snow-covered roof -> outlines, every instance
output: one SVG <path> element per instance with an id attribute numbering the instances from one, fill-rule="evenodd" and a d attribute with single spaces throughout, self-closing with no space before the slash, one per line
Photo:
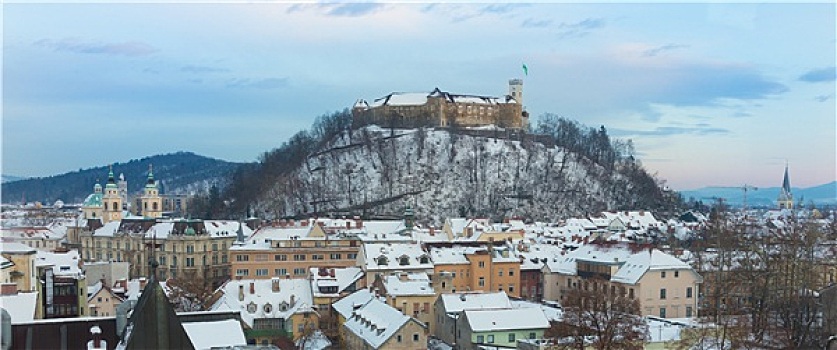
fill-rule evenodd
<path id="1" fill-rule="evenodd" d="M 647 249 L 635 249 L 627 244 L 621 243 L 619 244 L 587 244 L 563 256 L 550 259 L 545 263 L 551 272 L 569 275 L 577 275 L 577 262 L 585 262 L 608 265 L 617 266 L 618 270 L 611 277 L 611 281 L 629 284 L 636 284 L 648 270 L 692 270 L 691 266 L 669 254 L 663 252 L 655 248 Z"/>
<path id="2" fill-rule="evenodd" d="M 414 272 L 410 273 L 406 272 L 397 272 L 383 278 L 383 283 L 388 295 L 396 297 L 405 296 L 431 296 L 435 295 L 435 292 L 431 285 L 429 276 L 423 272 Z"/>
<path id="3" fill-rule="evenodd" d="M 501 309 L 463 310 L 470 328 L 475 332 L 483 332 L 509 330 L 521 330 L 544 329 L 549 328 L 549 323 L 543 311 L 539 308 L 514 308 L 510 309 Z"/>
<path id="4" fill-rule="evenodd" d="M 354 308 L 364 305 L 371 299 L 375 298 L 375 295 L 367 289 L 361 289 L 343 298 L 332 304 L 332 308 L 342 316 L 345 318 L 349 318 Z"/>
<path id="5" fill-rule="evenodd" d="M 82 270 L 79 266 L 80 258 L 78 251 L 72 250 L 65 253 L 57 253 L 38 251 L 34 266 L 41 267 L 51 267 L 54 275 L 62 277 L 69 277 L 77 279 L 80 279 L 84 277 Z"/>
<path id="6" fill-rule="evenodd" d="M 539 308 L 550 322 L 554 321 L 558 322 L 563 320 L 563 309 L 559 306 L 551 306 L 535 302 L 524 300 L 516 300 L 512 299 L 511 302 L 513 308 Z"/>
<path id="7" fill-rule="evenodd" d="M 428 254 L 424 252 L 419 244 L 411 243 L 368 243 L 363 245 L 363 250 L 366 271 L 387 270 L 422 269 L 433 269 L 433 263 Z"/>
<path id="8" fill-rule="evenodd" d="M 644 273 L 650 270 L 691 270 L 691 266 L 684 262 L 666 253 L 653 249 L 654 250 L 639 252 L 630 256 L 616 273 L 611 277 L 611 281 L 632 284 L 636 284 L 641 278 Z"/>
<path id="9" fill-rule="evenodd" d="M 309 268 L 309 274 L 311 281 L 311 286 L 314 297 L 336 297 L 348 287 L 362 278 L 364 274 L 361 268 L 353 266 L 342 268 Z M 335 293 L 322 293 L 319 287 L 327 287 L 325 286 L 337 287 Z"/>
<path id="10" fill-rule="evenodd" d="M 477 292 L 463 293 L 441 294 L 440 297 L 443 305 L 446 312 L 451 313 L 460 312 L 464 310 L 500 309 L 511 308 L 512 306 L 507 294 L 503 291 L 494 293 L 481 293 Z"/>
<path id="11" fill-rule="evenodd" d="M 368 300 L 364 303 L 359 305 L 353 304 L 352 309 L 346 318 L 344 323 L 344 327 L 366 342 L 370 346 L 377 349 L 391 337 L 405 324 L 410 321 L 411 318 L 377 298 L 366 298 L 365 295 L 361 298 Z"/>
<path id="12" fill-rule="evenodd" d="M 183 327 L 196 350 L 207 350 L 218 347 L 224 347 L 245 346 L 247 343 L 243 330 L 239 321 L 235 319 L 227 319 L 218 321 L 188 322 L 182 322 Z"/>
<path id="13" fill-rule="evenodd" d="M 313 297 L 308 279 L 288 279 L 274 278 L 270 280 L 230 280 L 218 289 L 224 294 L 211 306 L 210 310 L 240 310 L 241 319 L 252 328 L 255 318 L 279 318 L 286 319 L 296 313 L 313 311 Z"/>
<path id="14" fill-rule="evenodd" d="M 28 254 L 33 253 L 37 251 L 36 249 L 24 244 L 15 242 L 3 242 L 0 245 L 0 249 L 2 249 L 2 253 L 13 254 Z"/>
<path id="15" fill-rule="evenodd" d="M 562 247 L 549 244 L 531 244 L 522 249 L 518 249 L 517 254 L 522 257 L 521 270 L 540 270 L 546 263 L 554 258 L 560 257 L 563 251 Z"/>
<path id="16" fill-rule="evenodd" d="M 17 294 L 0 296 L 0 306 L 8 312 L 11 318 L 11 323 L 14 324 L 25 323 L 33 321 L 35 315 L 38 299 L 38 294 L 37 290 L 32 292 L 18 292 Z"/>

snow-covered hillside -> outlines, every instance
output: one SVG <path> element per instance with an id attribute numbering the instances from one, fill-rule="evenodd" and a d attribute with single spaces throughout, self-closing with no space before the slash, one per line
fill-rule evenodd
<path id="1" fill-rule="evenodd" d="M 532 140 L 532 135 L 508 137 L 506 133 L 490 130 L 463 132 L 432 128 L 397 130 L 369 126 L 340 134 L 307 158 L 303 165 L 282 179 L 258 201 L 257 210 L 269 217 L 291 215 L 344 214 L 374 216 L 402 216 L 407 205 L 411 206 L 417 218 L 437 223 L 452 216 L 528 217 L 546 220 L 611 209 L 645 205 L 664 194 L 656 183 L 643 187 L 625 173 L 642 171 L 635 163 L 621 162 L 611 171 L 564 149 Z"/>

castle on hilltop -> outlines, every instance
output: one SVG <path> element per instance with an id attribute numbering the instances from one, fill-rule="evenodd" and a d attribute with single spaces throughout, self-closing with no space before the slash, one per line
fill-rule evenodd
<path id="1" fill-rule="evenodd" d="M 428 93 L 407 93 L 393 92 L 370 103 L 362 99 L 358 100 L 352 108 L 353 128 L 374 124 L 385 127 L 397 127 L 410 128 L 426 126 L 441 127 L 474 127 L 492 125 L 503 128 L 514 129 L 524 129 L 528 127 L 528 115 L 523 106 L 523 79 L 510 79 L 509 84 L 509 94 L 502 97 L 458 94 L 443 91 L 437 88 Z"/>

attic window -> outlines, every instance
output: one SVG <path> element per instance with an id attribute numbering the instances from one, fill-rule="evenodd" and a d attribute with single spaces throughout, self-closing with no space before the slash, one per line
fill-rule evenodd
<path id="1" fill-rule="evenodd" d="M 279 310 L 284 312 L 288 310 L 288 303 L 283 301 L 279 306 Z"/>
<path id="2" fill-rule="evenodd" d="M 254 302 L 250 302 L 247 306 L 247 311 L 252 314 L 256 312 L 257 308 L 257 306 Z"/>
<path id="3" fill-rule="evenodd" d="M 405 256 L 401 256 L 399 259 L 399 264 L 403 266 L 405 265 L 409 265 L 409 257 Z"/>
<path id="4" fill-rule="evenodd" d="M 68 271 L 70 270 L 70 266 L 60 266 L 60 271 Z"/>
<path id="5" fill-rule="evenodd" d="M 421 264 L 425 264 L 429 263 L 429 259 L 428 256 L 424 255 L 423 254 L 420 258 L 420 262 Z"/>
<path id="6" fill-rule="evenodd" d="M 377 264 L 380 265 L 386 265 L 388 264 L 388 260 L 385 256 L 381 256 L 377 258 Z"/>
<path id="7" fill-rule="evenodd" d="M 269 303 L 268 303 L 263 306 L 264 313 L 271 313 L 272 311 L 272 305 Z"/>

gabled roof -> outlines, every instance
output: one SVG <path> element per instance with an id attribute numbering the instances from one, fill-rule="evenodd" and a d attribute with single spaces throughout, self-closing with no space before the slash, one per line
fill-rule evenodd
<path id="1" fill-rule="evenodd" d="M 409 321 L 418 322 L 382 301 L 367 294 L 369 292 L 364 289 L 355 293 L 356 294 L 361 293 L 356 300 L 353 298 L 346 303 L 351 302 L 351 311 L 347 312 L 345 303 L 338 306 L 335 302 L 335 309 L 339 308 L 338 312 L 345 316 L 344 328 L 363 340 L 370 346 L 375 349 L 379 348 Z M 366 299 L 364 303 L 359 302 Z"/>
<path id="2" fill-rule="evenodd" d="M 248 326 L 252 327 L 256 318 L 277 318 L 286 319 L 296 313 L 313 312 L 313 297 L 310 283 L 308 279 L 286 279 L 274 278 L 269 280 L 230 280 L 218 289 L 223 294 L 209 309 L 214 310 L 230 310 L 239 311 L 241 318 Z"/>
<path id="3" fill-rule="evenodd" d="M 539 308 L 521 308 L 513 309 L 494 309 L 472 310 L 464 310 L 465 317 L 472 332 L 483 332 L 513 330 L 524 330 L 547 329 L 550 325 L 543 311 Z"/>
<path id="4" fill-rule="evenodd" d="M 460 312 L 464 310 L 502 309 L 511 308 L 512 306 L 507 294 L 503 291 L 494 293 L 463 293 L 441 294 L 440 298 L 446 312 Z"/>

